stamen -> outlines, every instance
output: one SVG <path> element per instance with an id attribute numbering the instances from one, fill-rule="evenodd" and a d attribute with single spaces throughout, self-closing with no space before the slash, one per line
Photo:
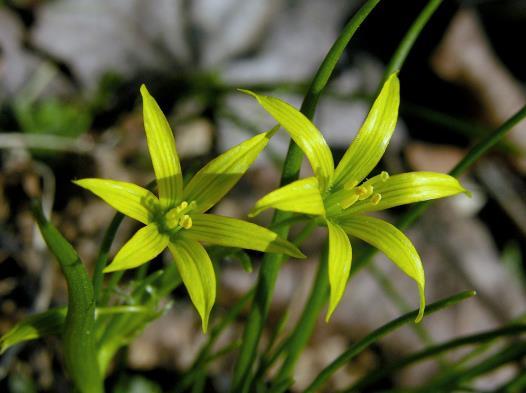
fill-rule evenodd
<path id="1" fill-rule="evenodd" d="M 180 226 L 185 229 L 190 229 L 192 226 L 192 220 L 190 216 L 185 214 L 185 215 L 182 216 L 179 221 L 179 226 Z"/>
<path id="2" fill-rule="evenodd" d="M 371 196 L 374 190 L 373 186 L 369 184 L 365 184 L 361 186 L 357 188 L 356 187 L 356 192 L 358 195 L 358 199 L 361 200 L 367 199 L 370 195 Z"/>
<path id="3" fill-rule="evenodd" d="M 377 193 L 375 193 L 371 198 L 371 204 L 376 205 L 380 202 L 382 198 L 381 194 Z"/>
<path id="4" fill-rule="evenodd" d="M 358 182 L 355 180 L 349 180 L 351 181 L 347 181 L 344 185 L 344 189 L 346 190 L 350 190 L 357 186 Z"/>
<path id="5" fill-rule="evenodd" d="M 369 185 L 373 186 L 379 183 L 384 182 L 389 179 L 390 175 L 386 171 L 382 171 L 381 173 L 371 178 L 363 183 L 362 185 Z"/>

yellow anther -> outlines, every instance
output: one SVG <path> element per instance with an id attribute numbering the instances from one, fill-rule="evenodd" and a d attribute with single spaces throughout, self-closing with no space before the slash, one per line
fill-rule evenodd
<path id="1" fill-rule="evenodd" d="M 185 214 L 185 215 L 182 216 L 179 221 L 179 226 L 180 226 L 185 229 L 190 229 L 192 226 L 192 220 L 190 216 Z"/>
<path id="2" fill-rule="evenodd" d="M 382 198 L 381 194 L 377 193 L 375 193 L 371 198 L 371 203 L 374 205 L 378 205 Z"/>
<path id="3" fill-rule="evenodd" d="M 344 189 L 346 190 L 350 190 L 355 187 L 357 186 L 358 182 L 355 180 L 349 180 L 351 181 L 347 181 L 344 185 Z"/>
<path id="4" fill-rule="evenodd" d="M 390 176 L 388 172 L 386 171 L 382 171 L 380 174 L 380 180 L 381 178 L 382 182 L 384 182 L 389 179 Z"/>
<path id="5" fill-rule="evenodd" d="M 358 199 L 361 200 L 367 199 L 368 197 L 372 195 L 374 189 L 372 185 L 368 184 L 366 184 L 356 188 L 356 192 L 358 196 Z"/>

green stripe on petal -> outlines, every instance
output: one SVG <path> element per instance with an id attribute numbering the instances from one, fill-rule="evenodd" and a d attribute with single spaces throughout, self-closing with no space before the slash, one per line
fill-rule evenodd
<path id="1" fill-rule="evenodd" d="M 169 240 L 167 236 L 159 233 L 156 224 L 151 224 L 138 230 L 134 235 L 119 251 L 111 263 L 104 270 L 105 273 L 122 270 L 134 268 L 143 264 L 151 260 L 161 253 L 168 244 Z"/>
<path id="2" fill-rule="evenodd" d="M 349 234 L 358 238 L 372 245 L 380 250 L 400 268 L 403 272 L 416 281 L 419 290 L 420 298 L 420 310 L 415 322 L 419 322 L 422 319 L 425 307 L 425 279 L 424 270 L 420 258 L 411 241 L 399 230 L 394 226 L 380 219 L 367 216 L 353 216 L 339 221 L 340 226 Z"/>
<path id="3" fill-rule="evenodd" d="M 255 97 L 264 109 L 289 133 L 291 137 L 301 149 L 308 159 L 319 182 L 321 191 L 325 191 L 328 186 L 334 170 L 334 163 L 332 154 L 323 136 L 313 123 L 304 115 L 291 105 L 275 97 L 264 96 L 245 90 L 240 90 Z"/>
<path id="4" fill-rule="evenodd" d="M 167 246 L 173 255 L 177 268 L 184 284 L 194 305 L 202 319 L 202 331 L 206 333 L 211 310 L 215 302 L 216 294 L 216 281 L 214 269 L 211 261 L 204 247 L 196 241 L 189 239 L 178 238 Z"/>
<path id="5" fill-rule="evenodd" d="M 248 216 L 255 216 L 269 208 L 273 208 L 285 211 L 315 215 L 324 215 L 325 211 L 323 201 L 320 192 L 317 178 L 313 177 L 309 177 L 301 180 L 295 181 L 285 186 L 271 192 L 257 201 L 257 202 Z"/>
<path id="6" fill-rule="evenodd" d="M 192 227 L 182 233 L 182 237 L 204 242 L 215 245 L 231 247 L 237 247 L 265 252 L 285 254 L 297 258 L 305 258 L 305 255 L 293 244 L 281 238 L 275 233 L 267 229 L 255 224 L 233 218 L 210 214 L 192 214 Z"/>
<path id="7" fill-rule="evenodd" d="M 329 233 L 329 243 L 328 264 L 329 274 L 330 298 L 328 311 L 326 317 L 326 321 L 328 321 L 342 297 L 346 288 L 350 272 L 352 259 L 352 248 L 348 236 L 340 226 L 327 220 L 327 225 Z"/>
<path id="8" fill-rule="evenodd" d="M 397 122 L 399 102 L 399 81 L 396 74 L 392 74 L 385 83 L 379 95 L 375 101 L 366 119 L 356 137 L 344 155 L 337 167 L 334 174 L 334 178 L 331 186 L 337 189 L 342 188 L 346 182 L 354 182 L 359 183 L 371 172 L 378 163 L 383 155 L 387 147 Z"/>
<path id="9" fill-rule="evenodd" d="M 175 206 L 182 196 L 183 183 L 180 164 L 177 152 L 173 133 L 166 118 L 155 100 L 149 93 L 146 87 L 143 84 L 140 89 L 143 99 L 143 109 L 144 123 L 148 146 L 152 161 L 159 191 L 159 196 L 163 206 Z"/>
<path id="10" fill-rule="evenodd" d="M 185 188 L 184 193 L 184 199 L 188 201 L 195 201 L 197 205 L 196 210 L 200 212 L 205 212 L 218 202 L 238 181 L 254 161 L 262 150 L 266 147 L 270 139 L 277 129 L 273 129 L 267 132 L 259 134 L 230 149 L 211 161 L 194 175 Z"/>
<path id="11" fill-rule="evenodd" d="M 132 183 L 125 182 L 107 179 L 87 178 L 72 182 L 94 193 L 118 211 L 145 224 L 150 223 L 153 216 L 159 207 L 159 201 L 155 195 L 148 190 Z"/>
<path id="12" fill-rule="evenodd" d="M 446 174 L 431 172 L 409 172 L 392 176 L 383 182 L 379 182 L 374 185 L 374 192 L 381 195 L 381 199 L 377 204 L 373 204 L 370 199 L 363 200 L 357 202 L 342 213 L 343 216 L 360 212 L 369 212 L 382 210 L 396 206 L 451 196 L 467 191 L 456 178 Z"/>

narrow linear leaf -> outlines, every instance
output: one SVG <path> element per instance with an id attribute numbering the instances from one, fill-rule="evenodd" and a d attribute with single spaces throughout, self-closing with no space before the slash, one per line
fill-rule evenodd
<path id="1" fill-rule="evenodd" d="M 67 307 L 61 307 L 59 308 L 54 308 L 47 311 L 29 316 L 14 326 L 0 338 L 0 354 L 3 354 L 6 350 L 15 345 L 24 342 L 40 338 L 51 335 L 58 335 L 62 333 L 66 316 Z"/>
<path id="2" fill-rule="evenodd" d="M 132 183 L 125 182 L 107 179 L 88 178 L 72 181 L 77 185 L 86 189 L 94 193 L 118 211 L 145 224 L 150 223 L 159 205 L 159 202 L 156 196 L 148 190 Z"/>
<path id="3" fill-rule="evenodd" d="M 412 243 L 401 231 L 391 224 L 377 218 L 366 216 L 352 216 L 339 220 L 339 223 L 345 232 L 366 242 L 379 249 L 405 273 L 417 282 L 420 298 L 420 311 L 415 322 L 419 322 L 423 315 L 425 307 L 425 278 L 423 266 L 419 256 Z"/>
<path id="4" fill-rule="evenodd" d="M 325 368 L 322 371 L 305 390 L 304 393 L 314 393 L 320 391 L 321 386 L 340 368 L 346 364 L 368 347 L 390 333 L 414 319 L 418 315 L 419 311 L 412 311 L 401 316 L 383 325 L 352 345 Z M 456 304 L 477 294 L 475 291 L 465 291 L 431 304 L 425 309 L 425 314 L 428 315 Z"/>
<path id="5" fill-rule="evenodd" d="M 319 187 L 318 181 L 316 177 L 310 177 L 300 180 L 298 180 L 269 193 L 257 201 L 249 216 L 253 217 L 265 210 L 270 208 L 274 208 L 280 210 L 313 215 L 324 215 L 325 211 L 323 202 Z"/>
<path id="6" fill-rule="evenodd" d="M 163 206 L 169 206 L 176 205 L 182 196 L 183 184 L 181 169 L 173 133 L 165 116 L 155 100 L 149 93 L 146 87 L 143 84 L 140 89 L 143 100 L 143 111 L 144 123 L 148 146 L 157 181 L 160 199 Z"/>
<path id="7" fill-rule="evenodd" d="M 361 182 L 374 168 L 378 163 L 383 155 L 387 147 L 395 128 L 398 116 L 399 99 L 399 81 L 396 74 L 392 74 L 385 83 L 379 95 L 375 101 L 367 117 L 360 130 L 338 165 L 335 171 L 331 187 L 337 189 L 343 187 L 345 183 L 350 181 Z"/>
<path id="8" fill-rule="evenodd" d="M 255 224 L 232 218 L 210 214 L 192 214 L 192 227 L 181 234 L 185 238 L 205 242 L 210 244 L 231 247 L 236 247 L 255 250 L 270 253 L 282 253 L 297 258 L 305 258 L 305 255 L 293 244 L 281 238 L 275 233 L 265 228 Z"/>
<path id="9" fill-rule="evenodd" d="M 276 128 L 271 130 L 257 135 L 228 150 L 216 158 L 211 161 L 196 173 L 185 188 L 184 193 L 184 199 L 189 202 L 194 201 L 197 203 L 197 211 L 201 212 L 205 212 L 222 199 L 227 192 L 231 190 L 266 146 L 271 138 L 277 130 Z"/>
<path id="10" fill-rule="evenodd" d="M 328 321 L 342 297 L 346 288 L 350 272 L 352 257 L 352 248 L 348 236 L 340 226 L 327 220 L 327 227 L 329 231 L 329 242 L 328 265 L 330 292 L 330 297 L 328 311 L 326 317 L 326 321 Z"/>
<path id="11" fill-rule="evenodd" d="M 319 182 L 321 191 L 326 191 L 330 180 L 334 171 L 334 163 L 332 154 L 322 134 L 308 118 L 294 107 L 278 98 L 260 95 L 246 90 L 240 90 L 246 93 L 253 96 L 268 113 L 289 133 L 291 137 L 301 149 L 308 159 Z"/>
<path id="12" fill-rule="evenodd" d="M 203 246 L 196 241 L 189 239 L 178 238 L 168 246 L 174 258 L 178 271 L 194 305 L 202 319 L 202 329 L 205 334 L 207 330 L 210 312 L 215 302 L 216 294 L 216 281 L 214 269 L 211 261 Z"/>
<path id="13" fill-rule="evenodd" d="M 121 270 L 130 269 L 138 266 L 151 260 L 161 253 L 166 247 L 169 241 L 168 236 L 160 233 L 159 232 L 156 224 L 152 223 L 138 230 L 135 234 L 119 251 L 113 260 L 104 270 L 105 273 Z"/>

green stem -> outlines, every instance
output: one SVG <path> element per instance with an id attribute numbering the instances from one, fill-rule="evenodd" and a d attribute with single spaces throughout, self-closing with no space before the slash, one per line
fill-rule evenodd
<path id="1" fill-rule="evenodd" d="M 103 392 L 103 383 L 98 366 L 94 333 L 95 327 L 95 302 L 92 284 L 89 279 L 85 268 L 74 248 L 44 216 L 40 201 L 32 200 L 32 210 L 43 237 L 48 247 L 58 260 L 68 286 L 68 309 L 62 337 L 65 364 L 75 386 L 82 393 L 96 393 Z"/>
<path id="2" fill-rule="evenodd" d="M 380 88 L 391 74 L 400 70 L 415 42 L 422 30 L 436 10 L 443 1 L 444 0 L 430 0 L 426 6 L 417 17 L 404 37 L 389 62 L 384 73 L 384 77 L 382 83 L 380 84 Z"/>
<path id="3" fill-rule="evenodd" d="M 109 251 L 115 237 L 117 231 L 124 218 L 124 215 L 120 213 L 116 213 L 111 222 L 104 235 L 95 264 L 92 280 L 95 299 L 98 305 L 101 300 L 101 290 L 103 279 L 103 271 L 107 264 L 109 257 Z"/>
<path id="4" fill-rule="evenodd" d="M 299 355 L 311 334 L 315 324 L 311 322 L 316 320 L 317 316 L 312 310 L 320 311 L 326 299 L 326 293 L 315 285 L 312 289 L 308 302 L 305 306 L 300 320 L 287 342 L 291 342 L 295 344 L 288 349 L 288 355 L 281 369 L 277 379 L 277 383 L 282 383 L 290 378 Z M 431 16 L 443 0 L 431 0 L 417 18 L 404 37 L 400 45 L 395 52 L 384 74 L 384 80 L 394 72 L 400 70 L 410 50 L 414 44 L 419 34 Z M 326 277 L 322 278 L 317 276 L 314 281 L 319 285 L 328 285 Z M 318 274 L 325 274 L 319 269 Z M 305 325 L 302 323 L 306 321 L 310 322 Z"/>
<path id="5" fill-rule="evenodd" d="M 190 387 L 193 382 L 202 372 L 205 365 L 208 361 L 212 349 L 217 340 L 226 327 L 233 322 L 252 298 L 253 296 L 253 289 L 240 298 L 233 307 L 231 307 L 218 324 L 214 325 L 209 334 L 208 340 L 200 351 L 192 365 L 189 369 L 179 381 L 174 390 L 176 392 L 184 391 Z"/>
<path id="6" fill-rule="evenodd" d="M 296 363 L 300 355 L 302 350 L 307 343 L 313 330 L 319 314 L 324 306 L 327 299 L 329 291 L 328 274 L 328 245 L 326 241 L 323 249 L 318 270 L 307 303 L 308 307 L 305 308 L 296 326 L 294 332 L 286 342 L 286 347 L 287 355 L 273 383 L 273 387 L 281 384 L 290 379 Z"/>
<path id="7" fill-rule="evenodd" d="M 494 340 L 501 337 L 519 334 L 526 332 L 526 325 L 523 324 L 519 325 L 513 325 L 485 332 L 454 339 L 441 344 L 428 347 L 421 351 L 408 356 L 393 364 L 381 367 L 371 372 L 348 388 L 344 392 L 363 391 L 365 388 L 398 370 L 420 361 L 430 358 L 434 356 L 463 346 L 477 344 Z"/>
<path id="8" fill-rule="evenodd" d="M 413 311 L 395 319 L 372 332 L 368 335 L 354 344 L 324 369 L 315 379 L 304 392 L 307 393 L 313 393 L 319 391 L 320 387 L 326 382 L 328 378 L 340 368 L 346 364 L 365 349 L 383 337 L 409 322 L 413 322 L 418 314 L 418 310 Z M 425 311 L 425 315 L 429 315 L 444 308 L 454 305 L 462 301 L 475 295 L 475 291 L 465 291 L 450 297 L 428 305 Z"/>
<path id="9" fill-rule="evenodd" d="M 237 393 L 246 391 L 250 383 L 252 367 L 265 320 L 267 316 L 277 276 L 284 258 L 278 254 L 265 254 L 259 274 L 256 286 L 254 304 L 245 327 L 243 338 L 238 360 L 235 366 L 231 390 Z M 309 118 L 313 117 L 319 98 L 351 38 L 364 20 L 381 0 L 368 0 L 346 26 L 327 54 L 314 77 L 303 102 L 301 109 L 302 113 Z M 297 179 L 300 171 L 303 154 L 297 145 L 291 141 L 284 163 L 281 180 L 281 185 L 287 184 Z M 289 218 L 291 214 L 278 211 L 274 215 L 272 222 L 274 223 Z M 280 237 L 287 238 L 289 230 L 289 226 L 284 226 L 276 231 Z"/>

